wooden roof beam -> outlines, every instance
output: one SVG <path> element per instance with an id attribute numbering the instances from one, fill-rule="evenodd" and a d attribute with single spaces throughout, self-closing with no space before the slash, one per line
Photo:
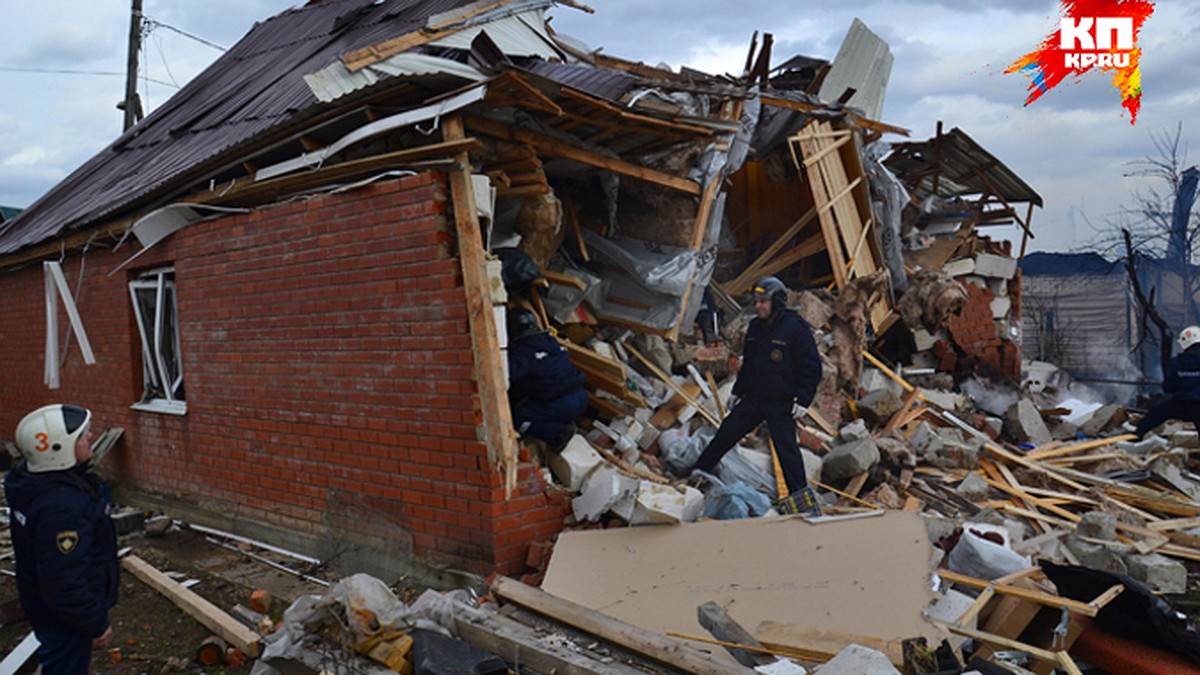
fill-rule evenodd
<path id="1" fill-rule="evenodd" d="M 649 182 L 690 194 L 699 195 L 702 189 L 696 182 L 587 150 L 539 132 L 515 126 L 475 114 L 464 114 L 463 119 L 467 126 L 474 131 L 502 140 L 533 145 L 544 155 L 568 159 L 625 176 Z"/>

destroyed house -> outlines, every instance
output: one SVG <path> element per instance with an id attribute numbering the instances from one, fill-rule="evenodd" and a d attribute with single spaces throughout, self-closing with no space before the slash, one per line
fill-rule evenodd
<path id="1" fill-rule="evenodd" d="M 0 225 L 0 351 L 10 369 L 0 384 L 0 428 L 12 430 L 24 412 L 50 402 L 75 402 L 95 410 L 98 429 L 123 430 L 103 467 L 123 502 L 254 537 L 382 575 L 450 567 L 477 573 L 521 571 L 530 547 L 561 530 L 569 495 L 547 483 L 514 432 L 506 397 L 503 265 L 493 253 L 517 240 L 550 288 L 531 297 L 545 323 L 584 319 L 673 340 L 690 333 L 706 287 L 729 309 L 759 276 L 778 273 L 795 286 L 846 287 L 857 279 L 891 279 L 868 302 L 871 334 L 882 335 L 897 323 L 895 282 L 905 279 L 899 250 L 880 243 L 867 173 L 881 170 L 863 146 L 896 128 L 815 96 L 830 64 L 798 58 L 772 69 L 769 38 L 753 46 L 742 77 L 680 73 L 594 53 L 547 27 L 548 0 L 504 0 L 500 2 L 316 0 L 265 20 L 183 89 L 16 217 Z M 607 420 L 640 397 L 627 386 L 625 362 L 570 344 L 598 416 Z M 964 228 L 948 251 L 976 255 L 976 239 Z M 897 233 L 905 201 L 896 196 L 889 210 Z"/>

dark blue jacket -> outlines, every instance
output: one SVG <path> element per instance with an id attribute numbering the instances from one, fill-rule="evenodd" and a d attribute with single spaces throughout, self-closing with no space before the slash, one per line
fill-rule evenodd
<path id="1" fill-rule="evenodd" d="M 1165 392 L 1184 400 L 1200 402 L 1200 345 L 1195 345 L 1173 358 L 1169 364 L 1163 386 Z"/>
<path id="2" fill-rule="evenodd" d="M 792 400 L 805 407 L 811 403 L 822 375 L 822 364 L 811 330 L 805 321 L 796 313 L 785 310 L 765 320 L 758 318 L 751 320 L 745 339 L 742 365 L 732 393 L 738 396 L 771 400 Z"/>
<path id="3" fill-rule="evenodd" d="M 532 334 L 510 343 L 508 350 L 510 396 L 514 401 L 528 398 L 537 401 L 548 401 L 571 394 L 582 389 L 585 377 L 571 362 L 567 351 L 554 337 L 544 332 Z"/>
<path id="4" fill-rule="evenodd" d="M 73 632 L 91 639 L 101 636 L 108 628 L 108 610 L 116 604 L 119 582 L 115 528 L 108 513 L 108 501 L 102 491 L 99 479 L 79 468 L 35 474 L 28 472 L 25 461 L 21 461 L 5 477 L 5 491 L 10 513 L 10 523 L 20 601 L 35 631 Z"/>

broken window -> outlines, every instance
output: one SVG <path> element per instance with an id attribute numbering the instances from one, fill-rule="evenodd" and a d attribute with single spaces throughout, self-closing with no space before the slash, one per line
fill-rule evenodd
<path id="1" fill-rule="evenodd" d="M 130 283 L 130 293 L 142 346 L 144 382 L 143 398 L 134 408 L 179 414 L 187 412 L 184 394 L 182 364 L 177 315 L 174 271 L 171 267 L 148 272 Z"/>

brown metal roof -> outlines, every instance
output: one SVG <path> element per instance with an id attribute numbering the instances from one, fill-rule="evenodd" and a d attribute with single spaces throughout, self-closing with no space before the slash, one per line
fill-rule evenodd
<path id="1" fill-rule="evenodd" d="M 948 133 L 923 141 L 892 143 L 893 151 L 885 161 L 885 165 L 910 187 L 917 196 L 922 199 L 934 193 L 934 185 L 939 196 L 950 197 L 977 194 L 995 195 L 1011 203 L 1022 202 L 1043 206 L 1041 196 L 1014 172 L 992 155 L 956 126 Z"/>
<path id="2" fill-rule="evenodd" d="M 0 223 L 0 255 L 148 206 L 193 182 L 202 180 L 235 157 L 237 148 L 330 107 L 318 104 L 302 76 L 327 66 L 344 53 L 418 30 L 431 16 L 469 4 L 469 0 L 347 0 L 324 0 L 291 9 L 255 25 L 239 42 L 158 109 L 93 157 L 15 218 Z"/>

